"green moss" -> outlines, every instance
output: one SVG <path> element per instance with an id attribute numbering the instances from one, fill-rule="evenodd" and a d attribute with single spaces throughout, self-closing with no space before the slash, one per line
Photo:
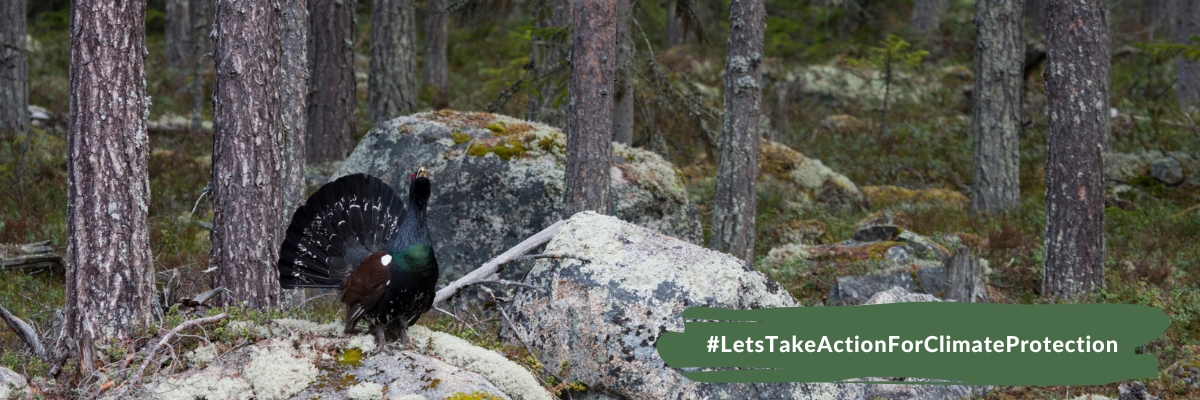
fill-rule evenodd
<path id="1" fill-rule="evenodd" d="M 363 353 L 361 349 L 356 348 L 352 348 L 346 350 L 338 356 L 337 360 L 339 364 L 354 366 L 356 367 L 361 365 L 361 361 L 363 357 Z"/>
<path id="2" fill-rule="evenodd" d="M 459 145 L 467 142 L 471 140 L 471 136 L 469 134 L 459 131 L 455 131 L 451 133 L 451 136 L 454 141 L 455 145 Z"/>
<path id="3" fill-rule="evenodd" d="M 478 142 L 471 144 L 467 151 L 467 155 L 477 157 L 484 157 L 489 153 L 493 153 L 505 160 L 510 160 L 514 157 L 520 157 L 526 154 L 527 150 L 523 143 L 519 140 L 515 138 L 510 138 L 498 144 L 493 146 Z"/>
<path id="4" fill-rule="evenodd" d="M 433 379 L 427 384 L 422 387 L 422 390 L 425 391 L 436 389 L 440 384 L 441 383 L 441 379 L 434 378 L 436 379 Z"/>
<path id="5" fill-rule="evenodd" d="M 485 127 L 494 133 L 500 134 L 505 132 L 505 125 L 502 121 L 498 121 L 490 123 Z"/>
<path id="6" fill-rule="evenodd" d="M 495 396 L 489 393 L 481 391 L 476 391 L 468 393 L 464 392 L 459 392 L 452 394 L 445 399 L 447 400 L 484 400 L 499 399 L 502 397 Z"/>

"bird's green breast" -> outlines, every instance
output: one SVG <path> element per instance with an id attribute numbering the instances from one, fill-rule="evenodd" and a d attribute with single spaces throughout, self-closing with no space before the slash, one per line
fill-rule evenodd
<path id="1" fill-rule="evenodd" d="M 409 273 L 422 275 L 430 273 L 438 273 L 433 250 L 429 245 L 414 245 L 400 251 L 392 253 L 396 261 L 396 267 Z"/>

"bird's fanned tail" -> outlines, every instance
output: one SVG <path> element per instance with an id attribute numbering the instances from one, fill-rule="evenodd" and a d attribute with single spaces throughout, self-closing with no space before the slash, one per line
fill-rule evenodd
<path id="1" fill-rule="evenodd" d="M 340 288 L 350 274 L 368 255 L 383 248 L 398 230 L 405 208 L 404 202 L 388 185 L 377 178 L 361 174 L 355 174 L 342 177 L 321 187 L 293 216 L 280 251 L 279 270 L 281 288 L 315 287 L 320 288 Z"/>

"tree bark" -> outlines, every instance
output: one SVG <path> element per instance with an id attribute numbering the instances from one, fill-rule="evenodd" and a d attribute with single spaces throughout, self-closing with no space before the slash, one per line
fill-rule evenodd
<path id="1" fill-rule="evenodd" d="M 210 184 L 214 211 L 211 239 L 210 264 L 217 269 L 212 278 L 212 287 L 225 286 L 229 291 L 217 301 L 221 304 L 264 309 L 279 305 L 278 273 L 275 268 L 281 238 L 285 194 L 283 189 L 284 153 L 286 146 L 281 96 L 281 38 L 283 21 L 275 0 L 218 0 L 216 10 L 214 126 L 213 170 Z"/>
<path id="2" fill-rule="evenodd" d="M 987 280 L 986 272 L 979 260 L 972 253 L 968 248 L 959 247 L 952 256 L 944 262 L 944 270 L 946 274 L 947 289 L 945 299 L 960 302 L 987 302 L 986 284 Z M 1020 25 L 1020 18 L 1012 19 L 1013 24 Z"/>
<path id="3" fill-rule="evenodd" d="M 533 63 L 533 73 L 536 78 L 526 113 L 526 120 L 536 121 L 560 128 L 566 128 L 566 108 L 560 97 L 563 81 L 559 77 L 564 74 L 555 73 L 566 64 L 570 48 L 568 33 L 572 22 L 572 11 L 568 0 L 537 0 L 534 7 L 535 17 L 535 25 L 539 30 L 535 31 L 531 43 L 531 59 Z"/>
<path id="4" fill-rule="evenodd" d="M 941 14 L 945 12 L 947 7 L 947 0 L 915 0 L 911 17 L 911 27 L 917 32 L 927 32 L 939 29 Z"/>
<path id="5" fill-rule="evenodd" d="M 974 181 L 972 189 L 972 209 L 977 212 L 1001 213 L 1019 206 L 1019 135 L 1021 127 L 1021 95 L 1023 75 L 1024 45 L 1022 38 L 1022 0 L 977 0 L 975 7 L 976 38 L 974 68 L 975 73 L 974 96 L 970 129 L 974 140 Z"/>
<path id="6" fill-rule="evenodd" d="M 618 142 L 628 146 L 632 144 L 632 140 L 634 117 L 634 104 L 632 80 L 632 59 L 634 50 L 630 28 L 631 10 L 630 0 L 617 0 L 617 18 L 616 25 L 618 45 L 616 58 L 617 62 L 617 78 L 614 105 L 613 127 L 613 142 Z"/>
<path id="7" fill-rule="evenodd" d="M 351 126 L 355 104 L 355 93 L 356 87 L 353 68 L 354 0 L 309 0 L 310 28 L 311 38 L 309 42 L 308 59 L 312 69 L 309 78 L 309 96 L 307 102 L 307 131 L 309 135 L 306 154 L 308 162 L 316 162 L 344 159 L 350 147 L 352 137 Z"/>
<path id="8" fill-rule="evenodd" d="M 26 0 L 7 0 L 0 3 L 0 138 L 11 137 L 28 132 L 30 117 L 28 111 L 28 91 L 26 33 Z"/>
<path id="9" fill-rule="evenodd" d="M 1046 183 L 1047 224 L 1045 242 L 1043 296 L 1073 298 L 1104 286 L 1104 198 L 1102 149 L 1109 128 L 1106 83 L 1109 79 L 1110 52 L 1108 27 L 1101 0 L 1050 0 L 1047 9 L 1047 66 L 1045 73 L 1049 119 Z"/>
<path id="10" fill-rule="evenodd" d="M 434 89 L 433 105 L 434 109 L 443 109 L 448 107 L 448 63 L 447 58 L 448 14 L 441 12 L 445 5 L 445 0 L 428 0 L 426 21 L 425 42 L 425 63 L 423 75 L 424 83 Z"/>
<path id="11" fill-rule="evenodd" d="M 280 230 L 278 238 L 282 240 L 293 213 L 305 199 L 304 168 L 306 160 L 307 111 L 308 80 L 309 76 L 307 52 L 310 20 L 307 6 L 308 0 L 279 0 L 281 7 L 281 79 L 280 92 L 281 114 L 285 139 L 282 158 L 283 166 L 283 180 L 284 206 L 279 225 Z"/>
<path id="12" fill-rule="evenodd" d="M 1160 35 L 1167 37 L 1171 37 L 1174 32 L 1174 25 L 1176 25 L 1176 13 L 1177 7 L 1186 7 L 1193 0 L 1147 0 L 1142 2 L 1142 6 L 1140 12 L 1141 22 L 1149 28 L 1149 42 L 1154 42 L 1156 37 Z"/>
<path id="13" fill-rule="evenodd" d="M 569 94 L 570 98 L 564 197 L 564 220 L 579 211 L 592 210 L 603 214 L 608 213 L 609 203 L 612 143 L 613 101 L 616 57 L 616 0 L 573 0 L 574 27 Z"/>
<path id="14" fill-rule="evenodd" d="M 761 62 L 766 15 L 764 0 L 735 0 L 730 7 L 730 25 L 725 81 L 725 108 L 717 172 L 711 242 L 713 248 L 731 254 L 751 263 L 754 257 L 756 206 L 757 195 L 756 188 L 760 143 Z"/>
<path id="15" fill-rule="evenodd" d="M 1185 111 L 1200 106 L 1200 62 L 1189 60 L 1181 57 L 1176 63 L 1176 94 L 1178 103 Z M 1176 43 L 1193 44 L 1189 38 L 1200 34 L 1200 5 L 1192 0 L 1178 0 L 1176 7 L 1177 22 L 1174 31 L 1174 39 Z"/>
<path id="16" fill-rule="evenodd" d="M 98 347 L 118 346 L 140 334 L 140 329 L 150 322 L 155 298 L 153 269 L 147 221 L 150 192 L 148 173 L 149 143 L 146 128 L 148 101 L 145 88 L 144 41 L 145 2 L 133 1 L 76 0 L 72 8 L 68 153 L 67 258 L 64 339 L 70 341 L 79 353 L 82 376 L 88 376 L 94 368 Z"/>
<path id="17" fill-rule="evenodd" d="M 678 11 L 679 6 L 678 2 L 684 0 L 667 0 L 666 9 L 666 25 L 667 49 L 683 45 L 685 42 L 685 34 Z"/>
<path id="18" fill-rule="evenodd" d="M 184 71 L 191 63 L 191 59 L 193 25 L 192 18 L 193 14 L 190 10 L 191 0 L 166 0 L 166 25 L 165 29 L 166 55 L 167 67 Z"/>
<path id="19" fill-rule="evenodd" d="M 371 19 L 371 54 L 368 93 L 368 104 L 369 118 L 376 124 L 414 111 L 417 105 L 416 42 L 413 0 L 373 0 Z"/>
<path id="20" fill-rule="evenodd" d="M 1024 14 L 1028 24 L 1037 35 L 1045 36 L 1045 26 L 1046 22 L 1045 18 L 1046 0 L 1025 0 L 1024 9 Z"/>

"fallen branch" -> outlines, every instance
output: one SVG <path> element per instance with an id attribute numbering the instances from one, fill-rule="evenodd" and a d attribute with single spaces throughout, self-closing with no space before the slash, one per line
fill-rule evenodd
<path id="1" fill-rule="evenodd" d="M 52 269 L 63 270 L 65 265 L 61 257 L 53 252 L 51 247 L 47 246 L 51 241 L 47 241 L 22 245 L 3 245 L 0 249 L 0 269 L 39 269 L 48 268 Z"/>
<path id="2" fill-rule="evenodd" d="M 479 268 L 456 280 L 437 292 L 434 302 L 434 305 L 451 298 L 465 288 L 481 281 L 490 280 L 491 276 L 502 270 L 503 266 L 532 250 L 549 241 L 554 234 L 565 224 L 566 220 L 560 220 L 550 226 L 489 261 Z"/>
<path id="3" fill-rule="evenodd" d="M 50 358 L 45 348 L 38 337 L 36 332 L 32 326 L 17 317 L 1 306 L 0 307 L 0 315 L 12 330 L 28 344 L 35 355 L 44 361 L 49 362 Z"/>
<path id="4" fill-rule="evenodd" d="M 145 360 L 131 379 L 131 381 L 136 381 L 141 379 L 146 369 L 156 358 L 157 351 L 171 339 L 184 330 L 193 327 L 211 324 L 218 322 L 227 318 L 228 314 L 222 313 L 215 316 L 190 320 L 184 322 L 165 334 L 161 340 L 148 350 L 145 356 Z"/>

